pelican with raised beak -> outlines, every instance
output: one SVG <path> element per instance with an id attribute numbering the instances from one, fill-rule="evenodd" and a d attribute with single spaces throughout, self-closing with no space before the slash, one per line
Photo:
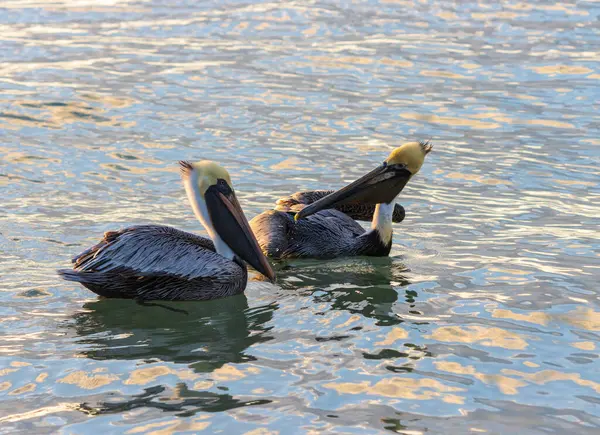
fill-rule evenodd
<path id="1" fill-rule="evenodd" d="M 392 223 L 396 212 L 395 200 L 411 178 L 418 173 L 432 147 L 428 142 L 409 142 L 393 150 L 383 164 L 359 179 L 337 191 L 331 193 L 300 209 L 295 216 L 288 212 L 273 210 L 263 212 L 250 221 L 250 225 L 264 254 L 275 259 L 298 258 L 333 258 L 345 256 L 388 256 L 391 249 L 392 241 Z M 343 207 L 350 208 L 359 207 L 374 206 L 371 230 L 366 230 L 344 211 Z"/>
<path id="2" fill-rule="evenodd" d="M 263 254 L 235 195 L 228 172 L 214 162 L 206 161 L 195 163 L 180 161 L 181 173 L 187 195 L 196 216 L 208 232 L 210 239 L 162 225 L 142 225 L 105 233 L 102 241 L 72 259 L 75 267 L 71 270 L 59 270 L 59 274 L 66 280 L 78 282 L 100 296 L 112 298 L 130 298 L 142 300 L 204 300 L 220 298 L 242 293 L 245 289 L 248 277 L 246 262 L 273 282 L 275 278 L 274 272 Z"/>

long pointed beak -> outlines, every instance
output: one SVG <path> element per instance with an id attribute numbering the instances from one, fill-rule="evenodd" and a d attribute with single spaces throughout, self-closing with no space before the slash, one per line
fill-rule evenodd
<path id="1" fill-rule="evenodd" d="M 335 192 L 307 206 L 295 215 L 296 220 L 306 217 L 324 209 L 332 208 L 338 205 L 351 203 L 366 204 L 391 203 L 406 185 L 412 175 L 404 165 L 388 165 L 384 163 L 359 179 Z"/>
<path id="2" fill-rule="evenodd" d="M 223 240 L 233 251 L 233 252 L 259 272 L 267 277 L 271 282 L 275 282 L 275 274 L 268 261 L 263 254 L 247 220 L 235 195 L 232 190 L 227 194 L 219 191 L 215 186 L 211 186 L 205 193 L 205 198 L 208 211 L 214 228 L 218 234 Z"/>

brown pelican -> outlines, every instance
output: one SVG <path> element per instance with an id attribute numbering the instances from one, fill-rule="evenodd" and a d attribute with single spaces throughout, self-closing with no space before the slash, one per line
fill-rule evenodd
<path id="1" fill-rule="evenodd" d="M 291 213 L 275 210 L 270 210 L 262 213 L 250 221 L 250 225 L 264 254 L 275 259 L 298 258 L 332 258 L 344 256 L 388 256 L 391 249 L 394 200 L 410 179 L 419 171 L 427 154 L 431 151 L 432 147 L 428 142 L 409 142 L 393 150 L 383 164 L 351 184 L 316 201 L 300 209 L 294 218 Z M 367 231 L 347 214 L 334 208 L 350 204 L 376 204 L 372 221 L 371 230 Z"/>
<path id="2" fill-rule="evenodd" d="M 230 177 L 225 169 L 210 161 L 203 161 L 196 163 L 180 161 L 181 173 L 187 195 L 196 216 L 208 232 L 211 240 L 166 226 L 156 225 L 142 225 L 105 233 L 102 241 L 73 259 L 74 270 L 60 270 L 59 274 L 66 280 L 79 282 L 98 295 L 106 297 L 131 298 L 141 300 L 206 300 L 229 296 L 243 292 L 247 282 L 247 271 L 244 261 L 273 281 L 276 276 L 261 251 L 232 188 Z"/>

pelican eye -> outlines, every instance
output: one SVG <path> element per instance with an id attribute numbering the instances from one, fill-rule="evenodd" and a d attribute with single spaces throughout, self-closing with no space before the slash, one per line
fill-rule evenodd
<path id="1" fill-rule="evenodd" d="M 229 185 L 225 179 L 221 179 L 221 178 L 217 180 L 216 188 L 217 186 L 218 190 L 225 194 L 230 194 L 232 191 L 231 187 Z"/>

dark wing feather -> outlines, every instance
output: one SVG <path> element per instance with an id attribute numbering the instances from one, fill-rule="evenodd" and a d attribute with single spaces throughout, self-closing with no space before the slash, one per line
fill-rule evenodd
<path id="1" fill-rule="evenodd" d="M 75 264 L 74 269 L 79 272 L 113 272 L 133 274 L 137 276 L 171 276 L 184 279 L 194 279 L 226 274 L 226 271 L 231 270 L 231 261 L 215 253 L 214 246 L 211 241 L 205 238 L 181 231 L 171 227 L 155 225 L 144 225 L 113 232 L 107 232 L 100 243 L 85 251 L 73 260 Z"/>
<path id="2" fill-rule="evenodd" d="M 275 210 L 286 212 L 290 212 L 297 213 L 306 206 L 313 203 L 334 192 L 333 190 L 316 190 L 312 191 L 297 192 L 287 197 L 284 197 L 277 200 Z M 356 203 L 348 203 L 336 206 L 335 209 L 345 214 L 355 220 L 366 221 L 372 221 L 376 205 Z M 393 222 L 397 223 L 403 221 L 405 216 L 405 210 L 402 205 L 396 204 L 394 209 L 393 218 Z"/>
<path id="3" fill-rule="evenodd" d="M 357 222 L 346 215 L 334 209 L 320 211 L 306 218 L 295 222 L 292 214 L 273 210 L 265 211 L 250 221 L 251 228 L 255 235 L 264 254 L 269 257 L 277 259 L 290 258 L 333 258 L 343 255 L 355 255 L 357 238 L 365 233 L 365 229 Z"/>

